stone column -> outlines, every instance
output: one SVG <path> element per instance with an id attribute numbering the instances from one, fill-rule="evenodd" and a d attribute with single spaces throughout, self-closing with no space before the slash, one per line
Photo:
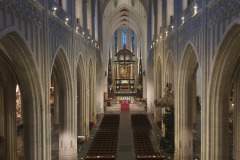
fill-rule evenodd
<path id="1" fill-rule="evenodd" d="M 121 78 L 120 77 L 119 64 L 115 65 L 117 66 L 117 79 Z"/>
<path id="2" fill-rule="evenodd" d="M 193 104 L 192 102 L 192 109 L 193 107 L 192 112 L 192 122 L 193 124 L 197 123 L 197 110 L 196 97 L 196 93 L 197 95 L 196 90 L 196 84 L 197 86 L 196 81 L 196 72 L 193 79 L 193 93 L 192 100 Z"/>
<path id="3" fill-rule="evenodd" d="M 133 64 L 130 64 L 131 69 L 129 70 L 131 70 L 130 73 L 130 79 L 133 79 Z"/>
<path id="4" fill-rule="evenodd" d="M 57 81 L 56 78 L 55 73 L 54 76 L 54 124 L 59 124 L 59 86 Z"/>
<path id="5" fill-rule="evenodd" d="M 89 32 L 89 35 L 92 36 L 92 5 L 91 0 L 87 0 L 86 4 L 87 2 L 87 28 Z"/>
<path id="6" fill-rule="evenodd" d="M 73 116 L 73 108 L 72 97 L 73 95 L 67 90 L 60 87 L 59 88 L 59 104 L 60 114 L 59 137 L 59 160 L 70 160 L 74 159 L 75 160 L 77 159 L 77 155 L 76 150 L 77 152 L 76 142 L 77 140 L 76 133 L 73 133 L 75 129 L 73 129 L 72 125 L 74 117 Z M 59 83 L 59 87 L 61 85 L 60 81 Z"/>
<path id="7" fill-rule="evenodd" d="M 3 95 L 4 91 L 3 93 L 3 88 L 0 84 L 0 135 L 1 137 L 5 137 L 4 131 L 5 133 L 4 126 L 4 99 Z"/>
<path id="8" fill-rule="evenodd" d="M 233 159 L 235 160 L 239 160 L 240 158 L 240 127 L 240 74 L 238 74 L 236 79 L 235 84 L 234 103 L 233 120 Z"/>
<path id="9" fill-rule="evenodd" d="M 16 120 L 16 83 L 12 81 L 10 81 L 6 87 L 5 89 L 4 87 L 4 93 L 6 94 L 5 99 L 5 115 L 6 119 L 5 123 L 6 127 L 6 135 L 5 139 L 6 145 L 6 154 L 7 160 L 17 160 L 17 141 Z"/>
<path id="10" fill-rule="evenodd" d="M 89 91 L 87 88 L 85 94 L 86 95 L 85 98 L 85 127 L 86 125 L 85 129 L 85 133 L 88 138 L 90 136 L 89 129 L 89 117 L 90 119 L 89 114 L 89 98 L 90 94 L 89 96 Z"/>
<path id="11" fill-rule="evenodd" d="M 82 0 L 82 4 L 83 16 L 83 27 L 86 32 L 87 28 L 87 0 Z"/>
<path id="12" fill-rule="evenodd" d="M 83 94 L 83 89 L 82 84 L 78 84 L 77 91 L 77 113 L 78 111 L 77 116 L 77 123 L 78 127 L 77 136 L 85 136 L 84 129 L 84 113 L 85 115 L 84 110 Z M 83 83 L 81 82 L 76 82 L 79 83 Z"/>

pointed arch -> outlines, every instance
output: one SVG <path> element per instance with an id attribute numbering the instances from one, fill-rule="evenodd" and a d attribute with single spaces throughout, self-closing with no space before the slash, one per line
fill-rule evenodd
<path id="1" fill-rule="evenodd" d="M 58 96 L 57 103 L 55 100 L 54 104 L 55 103 L 54 107 L 56 108 L 57 107 L 59 111 L 57 114 L 59 115 L 59 131 L 58 129 L 59 137 L 59 158 L 63 158 L 69 155 L 73 154 L 73 153 L 76 146 L 75 140 L 76 138 L 77 137 L 73 138 L 74 131 L 74 127 L 72 127 L 74 123 L 69 123 L 74 121 L 75 118 L 73 104 L 74 102 L 72 101 L 73 93 L 72 76 L 68 59 L 65 52 L 63 48 L 59 48 L 56 54 L 51 70 L 51 75 L 55 75 L 56 76 L 56 80 L 55 84 L 57 84 L 57 88 L 53 89 L 55 90 L 54 96 Z M 71 140 L 74 142 L 71 148 L 69 145 L 69 141 L 71 141 Z M 70 148 L 68 150 L 64 149 L 66 148 Z"/>
<path id="2" fill-rule="evenodd" d="M 93 123 L 94 125 L 95 120 L 94 117 L 95 111 L 94 100 L 95 102 L 94 97 L 94 72 L 95 74 L 94 69 L 93 62 L 91 58 L 89 60 L 89 72 L 88 76 L 89 74 L 89 80 L 88 78 L 89 82 L 88 88 L 89 98 L 89 116 L 90 128 L 91 130 Z"/>
<path id="3" fill-rule="evenodd" d="M 240 24 L 235 23 L 231 25 L 229 29 L 226 33 L 218 49 L 216 56 L 215 56 L 212 70 L 210 78 L 210 83 L 208 91 L 208 95 L 207 112 L 209 117 L 212 117 L 207 122 L 208 126 L 206 139 L 207 138 L 211 141 L 205 141 L 209 149 L 204 151 L 211 153 L 209 159 L 220 159 L 218 160 L 228 159 L 228 144 L 228 129 L 228 112 L 229 100 L 229 94 L 235 75 L 236 69 L 239 68 L 240 52 L 240 45 L 239 47 L 240 39 L 239 35 L 240 33 Z M 239 140 L 235 139 L 234 142 L 234 147 L 236 147 L 234 150 L 234 159 L 240 159 L 240 150 L 239 152 L 240 144 Z M 236 99 L 234 109 L 234 114 L 240 114 L 238 107 L 240 105 L 238 99 Z M 235 88 L 234 94 L 239 94 L 239 88 Z M 240 125 L 239 119 L 235 121 L 235 125 Z M 240 136 L 240 131 L 234 131 L 237 136 Z M 239 81 L 239 78 L 235 80 Z M 215 147 L 209 147 L 213 145 Z"/>
<path id="4" fill-rule="evenodd" d="M 76 67 L 77 77 L 77 135 L 80 136 L 86 136 L 88 128 L 87 124 L 86 126 L 87 118 L 86 114 L 87 116 L 86 110 L 87 112 L 86 101 L 86 74 L 84 66 L 84 61 L 83 63 L 82 57 L 83 56 L 79 55 L 77 63 L 77 69 Z"/>
<path id="5" fill-rule="evenodd" d="M 193 138 L 193 123 L 195 123 L 196 113 L 196 72 L 199 66 L 199 61 L 197 55 L 197 53 L 193 45 L 189 42 L 186 46 L 181 60 L 178 78 L 178 92 L 176 99 L 177 97 L 178 102 L 175 110 L 177 113 L 177 117 L 176 115 L 175 122 L 176 126 L 178 126 L 176 135 L 175 150 L 180 152 L 184 154 L 180 155 L 180 159 L 193 159 L 194 154 L 193 151 L 193 147 L 195 147 L 193 143 L 194 139 Z"/>
<path id="6" fill-rule="evenodd" d="M 28 47 L 26 40 L 16 31 L 12 31 L 14 32 L 9 32 L 3 35 L 1 33 L 0 46 L 0 53 L 8 62 L 8 64 L 12 71 L 15 75 L 21 89 L 22 100 L 22 104 L 24 107 L 23 115 L 24 117 L 24 147 L 28 149 L 27 152 L 25 149 L 24 155 L 25 159 L 44 159 L 46 153 L 48 148 L 45 141 L 46 137 L 45 130 L 46 126 L 43 117 L 44 117 L 45 109 L 43 101 L 43 92 L 40 79 L 36 61 L 33 57 L 32 53 L 29 46 Z M 44 131 L 41 133 L 39 133 L 39 130 Z"/>
<path id="7" fill-rule="evenodd" d="M 65 63 L 66 65 L 68 62 L 68 58 L 66 54 L 66 52 L 63 46 L 61 45 L 59 45 L 59 46 L 54 54 L 53 53 L 54 56 L 51 62 L 52 63 L 51 68 L 51 72 L 53 69 L 54 63 L 56 59 L 56 57 L 57 57 L 59 53 L 64 54 L 62 55 L 63 61 L 64 59 L 67 63 Z"/>

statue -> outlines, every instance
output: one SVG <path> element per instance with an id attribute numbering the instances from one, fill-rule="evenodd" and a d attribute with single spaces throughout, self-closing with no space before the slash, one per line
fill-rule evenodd
<path id="1" fill-rule="evenodd" d="M 154 102 L 157 108 L 158 107 L 162 107 L 160 108 L 167 107 L 173 107 L 174 105 L 174 95 L 172 89 L 172 85 L 171 83 L 167 83 L 165 90 L 165 93 L 164 97 L 159 100 L 160 101 L 154 100 Z"/>

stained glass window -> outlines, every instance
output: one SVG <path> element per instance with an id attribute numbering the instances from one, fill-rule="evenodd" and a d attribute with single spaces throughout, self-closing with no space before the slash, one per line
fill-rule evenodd
<path id="1" fill-rule="evenodd" d="M 134 31 L 132 31 L 132 52 L 134 52 Z"/>
<path id="2" fill-rule="evenodd" d="M 115 36 L 114 34 L 115 38 L 115 54 L 117 54 L 117 31 L 115 31 Z"/>
<path id="3" fill-rule="evenodd" d="M 122 32 L 122 40 L 123 48 L 126 47 L 126 27 L 123 27 Z"/>

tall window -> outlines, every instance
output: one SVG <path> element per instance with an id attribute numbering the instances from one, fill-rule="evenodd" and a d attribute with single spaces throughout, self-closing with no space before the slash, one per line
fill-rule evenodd
<path id="1" fill-rule="evenodd" d="M 114 34 L 115 38 L 115 54 L 117 54 L 117 31 L 115 31 L 115 36 Z"/>
<path id="2" fill-rule="evenodd" d="M 193 1 L 195 0 L 188 0 L 188 7 Z"/>
<path id="3" fill-rule="evenodd" d="M 62 7 L 62 0 L 54 0 L 58 5 Z"/>
<path id="4" fill-rule="evenodd" d="M 132 31 L 132 52 L 134 52 L 134 31 Z"/>
<path id="5" fill-rule="evenodd" d="M 122 40 L 123 48 L 127 47 L 126 46 L 126 27 L 123 27 L 122 32 Z"/>

